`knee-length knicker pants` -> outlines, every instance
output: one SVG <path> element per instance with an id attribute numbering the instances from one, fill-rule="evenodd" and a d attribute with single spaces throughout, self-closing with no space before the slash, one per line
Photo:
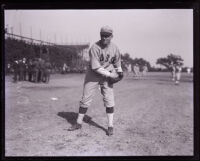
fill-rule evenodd
<path id="1" fill-rule="evenodd" d="M 86 74 L 84 83 L 83 92 L 82 98 L 80 102 L 80 107 L 88 108 L 91 104 L 96 91 L 100 85 L 100 87 L 102 96 L 103 96 L 104 106 L 107 107 L 114 107 L 115 103 L 114 102 L 114 97 L 113 84 L 109 84 L 106 78 L 99 74 L 94 72 L 95 71 L 89 70 L 88 70 Z"/>

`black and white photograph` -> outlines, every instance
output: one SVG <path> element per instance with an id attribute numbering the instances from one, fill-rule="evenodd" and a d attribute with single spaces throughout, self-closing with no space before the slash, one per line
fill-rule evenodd
<path id="1" fill-rule="evenodd" d="M 23 156 L 32 157 L 48 157 L 119 156 L 194 156 L 194 150 L 194 16 L 194 10 L 190 8 L 144 9 L 139 9 L 4 9 L 4 54 L 5 100 L 5 157 L 19 157 Z"/>

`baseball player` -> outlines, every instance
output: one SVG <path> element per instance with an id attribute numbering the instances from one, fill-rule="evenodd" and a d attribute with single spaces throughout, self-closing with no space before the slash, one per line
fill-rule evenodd
<path id="1" fill-rule="evenodd" d="M 172 77 L 172 81 L 175 81 L 176 73 L 176 69 L 175 64 L 171 63 L 171 71 Z"/>
<path id="2" fill-rule="evenodd" d="M 121 66 L 121 56 L 119 50 L 115 44 L 111 43 L 111 39 L 113 38 L 113 31 L 109 26 L 105 26 L 101 28 L 100 35 L 101 39 L 94 44 L 92 46 L 89 51 L 90 61 L 89 65 L 88 70 L 85 77 L 83 92 L 82 98 L 80 102 L 79 112 L 76 124 L 72 125 L 68 130 L 73 131 L 81 128 L 84 116 L 86 114 L 87 110 L 90 105 L 92 101 L 93 96 L 96 90 L 100 85 L 100 90 L 103 97 L 104 105 L 105 106 L 108 119 L 108 129 L 107 134 L 108 136 L 113 135 L 113 124 L 114 108 L 115 104 L 114 99 L 113 84 L 119 81 L 123 78 L 123 72 Z"/>
<path id="3" fill-rule="evenodd" d="M 179 64 L 175 66 L 175 70 L 176 68 L 175 73 L 175 84 L 178 85 L 179 85 L 181 77 L 182 67 L 181 68 L 180 64 Z"/>
<path id="4" fill-rule="evenodd" d="M 142 68 L 142 75 L 145 76 L 146 75 L 148 71 L 148 68 L 145 64 Z"/>
<path id="5" fill-rule="evenodd" d="M 139 77 L 140 73 L 139 68 L 139 66 L 136 62 L 136 64 L 132 66 L 132 70 L 134 75 L 132 76 Z"/>
<path id="6" fill-rule="evenodd" d="M 190 74 L 191 74 L 191 68 L 188 67 L 187 69 L 187 73 Z"/>
<path id="7" fill-rule="evenodd" d="M 127 75 L 128 77 L 131 72 L 133 70 L 131 68 L 131 64 L 127 64 Z"/>

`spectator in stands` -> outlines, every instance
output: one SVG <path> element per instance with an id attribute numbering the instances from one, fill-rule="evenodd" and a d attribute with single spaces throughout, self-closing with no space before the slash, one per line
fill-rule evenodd
<path id="1" fill-rule="evenodd" d="M 10 74 L 11 70 L 11 64 L 9 63 L 8 62 L 6 70 L 6 74 Z"/>
<path id="2" fill-rule="evenodd" d="M 14 73 L 13 82 L 16 83 L 18 81 L 19 77 L 19 63 L 17 59 L 16 61 L 14 61 L 13 65 Z"/>
<path id="3" fill-rule="evenodd" d="M 33 80 L 34 82 L 38 82 L 39 70 L 39 63 L 37 58 L 35 58 L 33 62 Z"/>
<path id="4" fill-rule="evenodd" d="M 33 80 L 33 63 L 32 59 L 29 59 L 28 64 L 28 81 L 32 82 Z"/>
<path id="5" fill-rule="evenodd" d="M 49 60 L 48 59 L 45 63 L 44 76 L 44 82 L 49 83 L 50 79 L 51 68 L 52 68 L 51 64 Z"/>
<path id="6" fill-rule="evenodd" d="M 63 65 L 62 72 L 62 74 L 66 74 L 68 66 L 67 68 L 67 66 L 65 62 Z"/>
<path id="7" fill-rule="evenodd" d="M 24 58 L 22 59 L 23 69 L 23 81 L 24 81 L 28 80 L 26 79 L 28 71 L 28 67 L 26 58 Z"/>
<path id="8" fill-rule="evenodd" d="M 45 61 L 41 58 L 39 58 L 39 78 L 38 82 L 43 82 L 44 76 L 45 65 Z"/>
<path id="9" fill-rule="evenodd" d="M 19 62 L 19 81 L 23 81 L 24 80 L 24 76 L 23 73 L 24 75 L 24 70 L 25 68 L 23 62 L 24 61 L 20 59 Z"/>

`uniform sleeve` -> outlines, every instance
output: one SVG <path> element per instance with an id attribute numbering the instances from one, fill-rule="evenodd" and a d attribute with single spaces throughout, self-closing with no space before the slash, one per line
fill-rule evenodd
<path id="1" fill-rule="evenodd" d="M 98 54 L 98 50 L 99 49 L 95 48 L 95 46 L 92 46 L 90 50 L 89 51 L 90 63 L 92 71 L 93 70 L 97 69 L 101 67 L 99 58 Z"/>
<path id="2" fill-rule="evenodd" d="M 113 62 L 113 65 L 117 72 L 122 72 L 121 63 L 121 54 L 118 48 L 116 46 L 115 54 L 115 58 Z"/>
<path id="3" fill-rule="evenodd" d="M 96 68 L 95 72 L 100 74 L 106 77 L 110 77 L 111 73 L 102 67 L 101 67 L 97 69 Z"/>
<path id="4" fill-rule="evenodd" d="M 97 47 L 93 46 L 92 46 L 89 52 L 90 59 L 90 63 L 91 69 L 97 73 L 102 75 L 108 77 L 110 76 L 110 72 L 103 68 L 100 63 L 100 59 L 98 55 L 99 51 Z"/>

